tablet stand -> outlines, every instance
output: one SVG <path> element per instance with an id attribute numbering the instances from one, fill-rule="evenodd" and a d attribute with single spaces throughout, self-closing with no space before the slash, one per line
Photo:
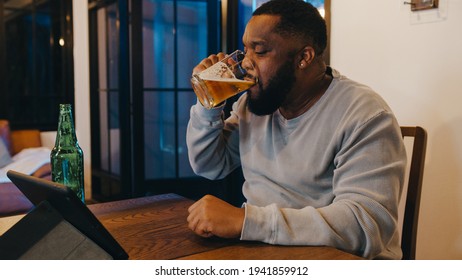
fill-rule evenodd
<path id="1" fill-rule="evenodd" d="M 19 259 L 38 260 L 51 260 L 76 259 L 81 260 L 112 259 L 111 255 L 104 250 L 64 219 L 61 214 L 46 201 L 43 201 L 0 237 L 0 259 L 7 260 Z"/>

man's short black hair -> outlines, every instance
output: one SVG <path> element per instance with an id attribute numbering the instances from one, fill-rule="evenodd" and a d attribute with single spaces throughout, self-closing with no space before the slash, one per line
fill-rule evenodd
<path id="1" fill-rule="evenodd" d="M 282 36 L 293 36 L 312 46 L 314 48 L 316 55 L 321 56 L 326 48 L 327 42 L 327 30 L 325 21 L 322 17 L 317 9 L 312 5 L 302 0 L 272 0 L 263 4 L 253 12 L 253 16 L 264 15 L 275 15 L 280 17 L 280 21 L 276 27 L 275 31 Z"/>

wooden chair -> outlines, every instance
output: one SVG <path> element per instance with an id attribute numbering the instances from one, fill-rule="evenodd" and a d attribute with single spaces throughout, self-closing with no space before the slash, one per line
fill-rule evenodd
<path id="1" fill-rule="evenodd" d="M 414 138 L 411 156 L 406 199 L 404 213 L 401 242 L 401 246 L 403 254 L 403 259 L 411 260 L 415 259 L 416 245 L 419 211 L 425 160 L 427 137 L 426 130 L 418 126 L 413 127 L 407 126 L 402 126 L 401 130 L 403 138 L 408 137 Z"/>

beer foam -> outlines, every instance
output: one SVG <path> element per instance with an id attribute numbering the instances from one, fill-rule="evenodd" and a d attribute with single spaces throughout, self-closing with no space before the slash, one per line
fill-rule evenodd
<path id="1" fill-rule="evenodd" d="M 234 83 L 249 84 L 253 84 L 256 82 L 247 80 L 242 80 L 234 78 L 221 78 L 213 77 L 211 78 L 202 78 L 202 80 L 207 81 L 223 82 L 230 83 Z"/>
<path id="2" fill-rule="evenodd" d="M 225 79 L 231 80 L 236 79 L 235 75 L 232 73 L 226 64 L 220 61 L 208 68 L 203 71 L 199 74 L 199 77 L 204 80 L 217 80 L 221 81 Z"/>

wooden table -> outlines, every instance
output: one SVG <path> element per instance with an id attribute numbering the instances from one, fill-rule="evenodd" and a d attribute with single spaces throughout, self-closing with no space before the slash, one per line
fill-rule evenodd
<path id="1" fill-rule="evenodd" d="M 131 259 L 146 259 L 150 260 L 159 259 L 214 259 L 219 260 L 232 259 L 329 259 L 353 260 L 361 258 L 331 247 L 289 246 L 277 246 L 254 242 L 247 242 L 217 238 L 203 238 L 196 235 L 188 228 L 186 220 L 188 213 L 187 209 L 194 201 L 174 194 L 161 195 L 90 205 L 91 210 L 126 251 Z"/>

